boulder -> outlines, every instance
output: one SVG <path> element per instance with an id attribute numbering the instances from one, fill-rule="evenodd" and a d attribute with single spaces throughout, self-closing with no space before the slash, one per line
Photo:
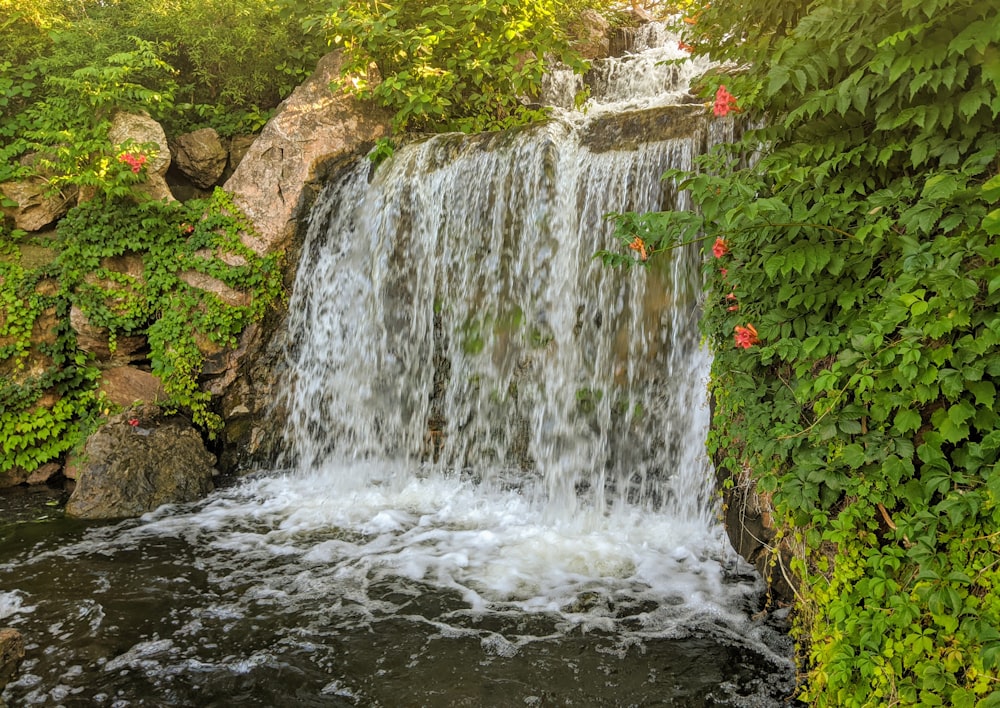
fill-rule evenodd
<path id="1" fill-rule="evenodd" d="M 148 347 L 146 337 L 141 335 L 129 336 L 120 336 L 115 339 L 115 346 L 113 352 L 110 343 L 110 331 L 106 328 L 93 325 L 85 313 L 78 306 L 72 305 L 70 312 L 70 324 L 76 335 L 78 348 L 93 355 L 101 364 L 126 364 L 139 359 L 145 358 Z"/>
<path id="2" fill-rule="evenodd" d="M 14 678 L 25 655 L 24 639 L 18 631 L 8 628 L 2 628 L 0 632 L 0 693 L 4 686 Z"/>
<path id="3" fill-rule="evenodd" d="M 247 306 L 250 301 L 250 294 L 230 287 L 220 280 L 201 272 L 192 270 L 179 273 L 177 277 L 183 282 L 193 288 L 210 293 L 229 306 Z"/>
<path id="4" fill-rule="evenodd" d="M 173 157 L 179 170 L 197 186 L 204 189 L 212 188 L 222 176 L 228 161 L 228 152 L 216 131 L 210 127 L 178 136 L 172 146 Z"/>
<path id="5" fill-rule="evenodd" d="M 593 60 L 607 58 L 609 54 L 609 42 L 610 22 L 593 9 L 587 9 L 582 12 L 577 20 L 571 25 L 570 30 L 573 41 L 573 47 L 584 59 Z"/>
<path id="6" fill-rule="evenodd" d="M 151 511 L 164 504 L 195 501 L 212 491 L 215 457 L 207 451 L 200 436 L 186 419 L 176 416 L 165 416 L 155 405 L 144 405 L 115 416 L 88 438 L 81 455 L 70 466 L 78 482 L 65 508 L 68 517 L 95 519 L 113 519 L 135 517 Z"/>
<path id="7" fill-rule="evenodd" d="M 76 189 L 51 194 L 44 179 L 35 178 L 25 181 L 0 184 L 1 195 L 17 203 L 17 206 L 2 208 L 3 214 L 12 219 L 16 228 L 31 232 L 43 229 L 65 215 L 76 199 Z"/>
<path id="8" fill-rule="evenodd" d="M 165 175 L 171 163 L 171 157 L 165 133 L 161 125 L 146 113 L 136 114 L 121 112 L 114 115 L 108 135 L 110 141 L 116 145 L 122 145 L 130 141 L 139 144 L 155 144 L 155 150 L 146 166 L 146 181 L 139 185 L 138 189 L 156 200 L 174 201 L 174 198 L 165 180 Z"/>
<path id="9" fill-rule="evenodd" d="M 137 403 L 157 403 L 165 401 L 167 397 L 159 378 L 153 374 L 130 366 L 119 366 L 102 371 L 99 383 L 99 391 L 103 393 L 110 402 L 120 407 L 129 407 Z"/>
<path id="10" fill-rule="evenodd" d="M 732 475 L 717 461 L 716 474 L 723 498 L 724 527 L 732 545 L 738 554 L 755 567 L 767 584 L 770 606 L 791 604 L 794 600 L 796 589 L 790 582 L 793 577 L 791 570 L 792 556 L 787 539 L 778 539 L 773 517 L 773 509 L 769 496 L 763 496 L 757 492 L 755 483 L 749 470 L 737 475 Z"/>
<path id="11" fill-rule="evenodd" d="M 246 155 L 249 151 L 257 137 L 256 135 L 237 135 L 232 137 L 230 142 L 229 157 L 229 168 L 234 171 L 239 166 Z"/>
<path id="12" fill-rule="evenodd" d="M 26 480 L 28 484 L 43 484 L 56 477 L 61 471 L 61 465 L 55 462 L 51 462 L 42 465 L 29 475 Z"/>
<path id="13" fill-rule="evenodd" d="M 262 254 L 286 248 L 296 230 L 298 219 L 304 216 L 304 203 L 315 193 L 309 186 L 318 178 L 317 170 L 338 156 L 356 151 L 388 133 L 391 117 L 388 113 L 331 87 L 331 82 L 338 78 L 343 61 L 340 52 L 334 52 L 321 59 L 314 74 L 285 100 L 250 148 L 239 167 L 224 186 L 235 195 L 235 201 L 250 218 L 259 233 L 259 238 L 247 238 L 247 245 Z"/>

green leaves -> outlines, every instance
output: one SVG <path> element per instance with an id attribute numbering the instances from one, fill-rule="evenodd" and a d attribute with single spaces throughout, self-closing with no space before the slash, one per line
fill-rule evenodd
<path id="1" fill-rule="evenodd" d="M 16 249 L 0 258 L 0 364 L 5 375 L 0 398 L 0 475 L 16 467 L 29 472 L 73 447 L 104 410 L 94 390 L 98 372 L 84 352 L 76 349 L 75 337 L 67 322 L 70 306 L 78 307 L 94 326 L 107 328 L 110 347 L 120 335 L 147 335 L 150 361 L 170 400 L 166 404 L 186 411 L 213 435 L 221 420 L 209 410 L 210 396 L 198 385 L 206 350 L 233 345 L 242 328 L 259 319 L 282 292 L 279 254 L 262 258 L 244 245 L 241 237 L 252 233 L 252 226 L 226 193 L 218 189 L 210 199 L 183 204 L 98 197 L 75 207 L 58 225 L 55 262 L 38 271 L 21 267 Z M 232 290 L 235 302 L 227 302 L 205 290 L 188 285 L 181 277 L 194 271 L 211 277 Z M 31 349 L 37 322 L 43 312 L 62 322 L 56 342 Z M 105 264 L 123 255 L 142 264 L 137 272 L 120 272 Z M 47 367 L 39 377 L 24 364 L 30 356 Z M 56 293 L 43 295 L 39 284 L 46 281 L 59 286 Z M 45 395 L 58 399 L 54 406 L 39 403 Z M 16 372 L 9 385 L 6 376 Z"/>
<path id="2" fill-rule="evenodd" d="M 707 304 L 701 325 L 714 352 L 712 389 L 715 403 L 709 445 L 718 466 L 733 474 L 752 470 L 786 536 L 801 537 L 799 630 L 809 653 L 803 698 L 816 705 L 990 705 L 1000 699 L 995 681 L 1000 639 L 984 629 L 1000 627 L 1000 414 L 996 380 L 1000 373 L 1000 136 L 995 119 L 1000 115 L 1000 7 L 968 0 L 915 0 L 893 4 L 789 3 L 719 0 L 703 10 L 686 40 L 714 58 L 745 69 L 723 80 L 751 119 L 767 124 L 700 160 L 694 175 L 671 175 L 690 192 L 703 218 L 661 213 L 651 220 L 621 215 L 623 250 L 638 233 L 648 243 L 725 239 L 726 254 L 706 259 Z M 733 329 L 749 322 L 759 330 L 761 343 L 745 349 L 734 346 Z"/>
<path id="3" fill-rule="evenodd" d="M 415 0 L 379 5 L 352 1 L 334 5 L 323 20 L 329 36 L 344 49 L 346 57 L 340 86 L 393 110 L 395 130 L 463 131 L 467 132 L 502 129 L 544 118 L 546 109 L 525 105 L 538 98 L 547 60 L 558 59 L 580 72 L 587 66 L 571 50 L 559 23 L 562 6 L 552 0 L 503 2 L 499 0 L 476 4 L 444 2 L 429 5 Z M 369 77 L 369 66 L 374 63 L 378 69 L 378 77 Z"/>

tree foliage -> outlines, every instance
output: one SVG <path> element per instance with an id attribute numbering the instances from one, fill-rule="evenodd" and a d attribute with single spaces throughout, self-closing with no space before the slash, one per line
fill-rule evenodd
<path id="1" fill-rule="evenodd" d="M 327 47 L 322 37 L 301 32 L 299 20 L 320 7 L 319 2 L 284 0 L 89 0 L 73 3 L 44 0 L 30 3 L 0 0 L 0 28 L 6 40 L 0 48 L 0 116 L 5 124 L 30 104 L 47 98 L 51 79 L 69 79 L 77 71 L 107 66 L 109 58 L 135 51 L 137 42 L 155 49 L 159 60 L 173 69 L 169 74 L 147 75 L 141 85 L 151 92 L 175 95 L 176 103 L 146 108 L 173 133 L 201 127 L 214 127 L 224 135 L 260 129 L 270 110 L 306 77 Z"/>
<path id="2" fill-rule="evenodd" d="M 481 3 L 417 0 L 388 3 L 377 0 L 350 0 L 335 3 L 324 16 L 312 20 L 326 28 L 334 43 L 346 51 L 343 86 L 363 97 L 373 99 L 395 112 L 394 129 L 481 131 L 508 127 L 544 117 L 544 109 L 530 103 L 538 98 L 546 63 L 557 59 L 581 71 L 586 66 L 571 49 L 563 27 L 571 8 L 557 0 L 491 0 Z"/>
<path id="3" fill-rule="evenodd" d="M 718 0 L 688 17 L 686 44 L 723 62 L 702 87 L 707 95 L 732 95 L 746 125 L 764 125 L 703 159 L 696 174 L 668 174 L 692 195 L 700 213 L 633 216 L 620 219 L 622 244 L 633 244 L 637 234 L 651 253 L 699 238 L 705 243 L 708 303 L 702 326 L 715 354 L 711 384 L 716 406 L 709 451 L 732 476 L 749 469 L 784 528 L 784 543 L 797 551 L 798 629 L 807 673 L 801 696 L 817 706 L 1000 706 L 1000 448 L 1000 244 L 1000 9 L 995 3 L 955 0 L 769 2 Z M 611 262 L 637 261 L 632 255 L 608 255 Z"/>

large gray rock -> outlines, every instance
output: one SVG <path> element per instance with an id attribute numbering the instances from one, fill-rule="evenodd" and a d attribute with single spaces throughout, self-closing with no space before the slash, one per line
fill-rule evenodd
<path id="1" fill-rule="evenodd" d="M 177 167 L 197 186 L 203 189 L 208 189 L 215 185 L 221 177 L 226 167 L 229 155 L 217 132 L 211 128 L 205 128 L 177 137 L 172 146 L 174 159 Z"/>
<path id="2" fill-rule="evenodd" d="M 23 637 L 19 632 L 13 629 L 0 629 L 0 692 L 9 681 L 13 679 L 25 654 L 25 649 Z M 0 705 L 4 704 L 0 698 Z"/>
<path id="3" fill-rule="evenodd" d="M 166 418 L 156 406 L 148 405 L 115 416 L 88 438 L 81 456 L 71 464 L 77 479 L 77 485 L 66 507 L 66 516 L 93 519 L 110 519 L 134 517 L 153 510 L 163 504 L 195 501 L 212 491 L 215 457 L 206 450 L 200 436 L 186 420 L 175 416 Z"/>
<path id="4" fill-rule="evenodd" d="M 1 213 L 13 219 L 16 228 L 31 232 L 40 230 L 51 224 L 64 215 L 76 200 L 76 189 L 53 193 L 48 188 L 44 179 L 34 178 L 20 182 L 11 182 L 0 184 L 0 195 L 16 202 L 17 206 L 3 208 Z"/>
<path id="5" fill-rule="evenodd" d="M 317 170 L 338 156 L 356 151 L 388 133 L 391 115 L 330 87 L 340 73 L 342 58 L 340 52 L 334 52 L 321 59 L 314 74 L 285 100 L 263 130 L 224 187 L 235 194 L 235 201 L 248 215 L 259 232 L 260 239 L 248 239 L 247 245 L 259 253 L 266 253 L 285 248 L 295 232 L 298 219 L 303 216 L 302 202 L 309 184 L 317 178 Z"/>
<path id="6" fill-rule="evenodd" d="M 158 200 L 174 201 L 174 197 L 164 177 L 170 165 L 171 157 L 165 133 L 161 125 L 147 114 L 133 114 L 121 112 L 114 115 L 108 134 L 109 140 L 113 145 L 120 146 L 132 141 L 138 144 L 155 144 L 155 150 L 146 166 L 146 181 L 139 186 L 139 190 Z"/>

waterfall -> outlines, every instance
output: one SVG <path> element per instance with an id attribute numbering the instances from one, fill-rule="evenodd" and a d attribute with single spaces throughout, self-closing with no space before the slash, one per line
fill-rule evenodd
<path id="1" fill-rule="evenodd" d="M 289 309 L 288 376 L 284 378 L 285 466 L 352 509 L 346 525 L 392 529 L 400 546 L 382 562 L 416 568 L 416 577 L 441 576 L 475 601 L 566 603 L 597 576 L 614 585 L 626 581 L 669 594 L 690 580 L 685 569 L 671 575 L 671 558 L 695 559 L 705 595 L 722 594 L 720 569 L 733 558 L 717 520 L 711 467 L 703 448 L 709 417 L 706 392 L 709 357 L 698 341 L 701 252 L 694 246 L 659 255 L 648 268 L 609 270 L 592 257 L 598 249 L 617 248 L 608 212 L 688 209 L 687 195 L 659 178 L 667 168 L 692 169 L 695 157 L 716 142 L 731 137 L 732 123 L 711 120 L 700 104 L 662 104 L 659 98 L 633 111 L 557 112 L 548 123 L 494 134 L 433 136 L 404 145 L 378 167 L 361 157 L 332 176 L 312 209 Z M 415 525 L 474 527 L 498 540 L 483 546 L 437 528 L 433 552 L 403 540 Z M 541 574 L 513 590 L 508 577 L 536 574 L 538 538 L 565 550 L 567 561 L 544 560 Z M 616 101 L 630 72 L 608 70 L 604 93 Z M 676 93 L 686 86 L 687 76 L 668 66 L 657 81 Z M 583 565 L 594 573 L 567 585 L 564 579 Z M 533 540 L 518 554 L 514 550 L 526 535 Z M 494 512 L 505 518 L 491 529 Z M 498 563 L 506 567 L 495 583 Z"/>
<path id="2" fill-rule="evenodd" d="M 591 259 L 599 248 L 615 248 L 606 212 L 688 208 L 684 197 L 658 179 L 667 167 L 688 168 L 707 142 L 707 122 L 692 115 L 686 137 L 642 143 L 633 149 L 593 151 L 586 144 L 587 130 L 562 120 L 500 136 L 442 135 L 405 147 L 375 171 L 362 158 L 325 188 L 313 210 L 291 304 L 292 375 L 285 395 L 290 413 L 287 438 L 295 463 L 308 470 L 339 460 L 398 460 L 441 470 L 470 470 L 488 486 L 537 479 L 539 500 L 570 513 L 634 505 L 709 524 L 710 475 L 702 448 L 707 419 L 705 399 L 706 355 L 698 346 L 699 253 L 694 249 L 677 251 L 648 270 L 615 271 Z"/>
<path id="3" fill-rule="evenodd" d="M 711 466 L 706 454 L 708 353 L 698 345 L 701 251 L 684 247 L 627 271 L 607 269 L 591 258 L 596 250 L 616 247 L 605 213 L 689 208 L 686 196 L 659 176 L 669 167 L 690 168 L 697 154 L 731 135 L 732 123 L 711 119 L 702 104 L 651 97 L 625 112 L 612 108 L 629 79 L 611 61 L 586 113 L 557 111 L 548 123 L 492 135 L 441 135 L 406 144 L 378 168 L 362 157 L 332 175 L 312 209 L 289 304 L 287 366 L 282 399 L 285 457 L 278 469 L 263 469 L 193 505 L 164 506 L 140 519 L 105 525 L 71 525 L 35 543 L 35 523 L 0 547 L 0 618 L 33 638 L 32 657 L 1 697 L 15 704 L 174 705 L 604 705 L 769 706 L 782 704 L 796 684 L 790 640 L 755 615 L 763 584 L 730 548 L 715 513 Z M 685 74 L 663 66 L 668 94 L 685 95 Z"/>

